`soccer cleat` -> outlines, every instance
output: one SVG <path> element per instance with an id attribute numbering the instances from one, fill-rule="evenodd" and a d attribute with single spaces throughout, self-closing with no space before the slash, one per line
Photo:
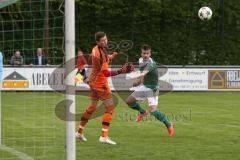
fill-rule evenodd
<path id="1" fill-rule="evenodd" d="M 169 134 L 169 136 L 172 136 L 170 137 L 174 136 L 174 125 L 175 124 L 171 123 L 169 128 L 167 129 Z"/>
<path id="2" fill-rule="evenodd" d="M 112 141 L 109 137 L 102 137 L 102 136 L 99 138 L 99 142 L 105 144 L 116 145 L 116 142 Z"/>
<path id="3" fill-rule="evenodd" d="M 148 115 L 147 114 L 149 113 L 145 112 L 141 114 L 137 117 L 136 122 L 141 122 L 144 117 Z"/>
<path id="4" fill-rule="evenodd" d="M 76 135 L 75 133 L 77 139 L 81 139 L 79 140 L 86 142 L 87 140 L 84 135 L 77 132 L 76 131 Z"/>

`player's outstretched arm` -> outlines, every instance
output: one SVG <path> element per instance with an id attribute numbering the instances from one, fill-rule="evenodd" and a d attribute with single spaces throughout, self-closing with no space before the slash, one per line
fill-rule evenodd
<path id="1" fill-rule="evenodd" d="M 115 71 L 103 70 L 102 73 L 103 73 L 105 77 L 110 77 L 115 76 L 121 74 L 121 71 L 119 70 Z"/>
<path id="2" fill-rule="evenodd" d="M 107 77 L 116 76 L 116 75 L 129 73 L 133 71 L 134 71 L 134 66 L 131 64 L 128 63 L 124 64 L 121 68 L 121 69 L 115 71 L 103 70 L 102 71 L 102 72 L 106 78 Z"/>

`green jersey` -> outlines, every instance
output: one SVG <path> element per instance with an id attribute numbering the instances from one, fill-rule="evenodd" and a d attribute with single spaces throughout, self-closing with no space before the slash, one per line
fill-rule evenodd
<path id="1" fill-rule="evenodd" d="M 144 69 L 149 71 L 144 77 L 143 85 L 151 89 L 157 89 L 159 88 L 158 77 L 158 72 L 157 65 L 152 59 L 151 57 L 149 60 L 145 61 L 141 58 L 139 60 L 139 69 L 142 73 Z"/>

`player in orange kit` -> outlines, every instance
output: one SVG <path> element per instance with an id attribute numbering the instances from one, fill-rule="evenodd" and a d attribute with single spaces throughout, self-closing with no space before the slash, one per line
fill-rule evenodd
<path id="1" fill-rule="evenodd" d="M 76 133 L 76 137 L 81 140 L 83 141 L 87 141 L 83 133 L 85 125 L 86 125 L 92 114 L 97 108 L 97 104 L 99 100 L 103 101 L 104 104 L 106 109 L 104 114 L 102 118 L 102 130 L 101 135 L 99 139 L 99 142 L 104 143 L 115 145 L 116 145 L 116 142 L 115 142 L 108 137 L 108 132 L 110 124 L 112 120 L 112 115 L 114 111 L 115 107 L 113 102 L 112 95 L 107 79 L 107 77 L 114 76 L 121 74 L 128 73 L 134 70 L 134 68 L 132 65 L 126 64 L 120 69 L 116 71 L 109 71 L 109 56 L 107 48 L 108 40 L 106 34 L 103 32 L 97 32 L 95 35 L 95 39 L 97 44 L 92 50 L 91 57 L 92 65 L 92 69 L 91 73 L 89 77 L 89 84 L 91 92 L 90 99 L 91 100 L 90 104 L 87 108 L 85 113 L 82 115 L 78 131 Z"/>

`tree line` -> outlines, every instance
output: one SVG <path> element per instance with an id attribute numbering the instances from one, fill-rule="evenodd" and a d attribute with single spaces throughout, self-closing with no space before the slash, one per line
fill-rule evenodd
<path id="1" fill-rule="evenodd" d="M 97 31 L 103 31 L 107 33 L 109 40 L 119 43 L 123 40 L 128 40 L 133 42 L 133 47 L 129 50 L 125 51 L 121 51 L 129 56 L 130 61 L 135 61 L 139 56 L 141 44 L 147 43 L 152 46 L 152 57 L 159 63 L 169 65 L 238 65 L 240 60 L 240 1 L 213 0 L 120 0 L 76 0 L 76 48 L 81 48 L 86 53 L 90 53 L 91 49 L 95 43 L 94 40 L 94 33 Z M 63 40 L 64 30 L 62 25 L 64 16 L 60 20 L 55 18 L 62 14 L 53 12 L 50 16 L 50 47 L 49 56 L 63 56 Z M 202 21 L 197 17 L 198 10 L 203 6 L 209 6 L 213 12 L 213 16 L 211 20 L 207 21 Z M 50 1 L 50 10 L 58 9 L 60 5 L 60 10 L 64 10 L 64 6 L 61 6 L 62 1 L 57 0 Z M 25 48 L 37 48 L 36 43 L 43 44 L 43 38 L 33 45 L 33 43 L 25 44 Z M 34 36 L 31 34 L 40 34 L 34 38 L 43 36 L 42 31 L 35 33 L 25 33 L 25 36 Z M 11 48 L 11 45 L 1 41 L 5 49 Z M 43 18 L 44 14 L 34 15 L 34 18 Z M 33 30 L 38 27 L 41 28 L 41 24 L 34 24 Z M 1 21 L 6 21 L 8 17 L 1 16 Z M 26 9 L 27 2 L 19 6 Z M 10 22 L 3 27 L 8 29 L 7 25 L 11 28 Z M 33 54 L 34 50 L 27 54 Z M 57 26 L 61 26 L 62 28 L 57 29 Z M 25 28 L 30 27 L 25 24 Z M 8 38 L 4 36 L 4 41 Z M 9 10 L 9 7 L 4 9 Z M 54 63 L 59 63 L 59 60 Z M 15 25 L 22 25 L 17 23 Z"/>

